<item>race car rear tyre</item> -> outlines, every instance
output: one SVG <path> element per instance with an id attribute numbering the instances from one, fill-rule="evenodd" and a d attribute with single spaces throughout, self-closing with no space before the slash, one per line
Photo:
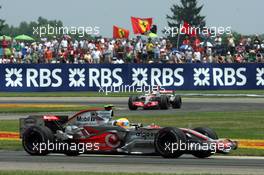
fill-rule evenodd
<path id="1" fill-rule="evenodd" d="M 156 134 L 154 142 L 155 149 L 158 154 L 165 158 L 177 158 L 184 154 L 184 151 L 181 146 L 185 143 L 186 143 L 186 137 L 185 133 L 181 130 L 176 128 L 167 127 L 162 129 Z"/>
<path id="2" fill-rule="evenodd" d="M 172 108 L 177 109 L 181 108 L 182 102 L 181 96 L 177 95 L 176 95 L 172 103 Z"/>
<path id="3" fill-rule="evenodd" d="M 218 139 L 218 137 L 215 131 L 210 128 L 204 127 L 200 127 L 192 129 L 194 130 L 213 139 L 216 140 Z M 191 154 L 198 158 L 205 158 L 209 157 L 215 153 L 212 153 L 212 150 L 206 150 L 204 151 L 195 151 Z"/>
<path id="4" fill-rule="evenodd" d="M 133 101 L 134 103 L 137 99 L 137 96 L 130 96 L 128 102 L 128 106 L 130 110 L 137 110 L 138 107 L 134 105 L 133 106 Z"/>
<path id="5" fill-rule="evenodd" d="M 167 108 L 168 110 L 169 105 L 168 98 L 166 95 L 162 95 L 161 94 L 159 103 L 160 109 L 166 110 Z"/>
<path id="6" fill-rule="evenodd" d="M 54 139 L 52 131 L 47 127 L 43 126 L 32 126 L 25 131 L 22 136 L 22 144 L 25 151 L 31 155 L 37 155 L 41 156 L 46 155 L 49 153 L 48 146 L 49 143 L 53 144 Z"/>

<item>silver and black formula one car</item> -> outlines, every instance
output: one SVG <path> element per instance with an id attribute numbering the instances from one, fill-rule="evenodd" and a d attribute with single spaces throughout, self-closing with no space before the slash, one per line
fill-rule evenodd
<path id="1" fill-rule="evenodd" d="M 136 110 L 139 108 L 137 107 L 142 107 L 144 109 L 161 109 L 165 110 L 169 108 L 170 106 L 175 109 L 177 108 L 181 108 L 182 102 L 181 96 L 177 95 L 176 95 L 174 91 L 153 91 L 155 92 L 147 93 L 142 95 L 136 96 L 130 96 L 128 102 L 128 106 L 130 110 Z"/>
<path id="2" fill-rule="evenodd" d="M 22 139 L 24 150 L 31 155 L 46 155 L 54 152 L 59 153 L 63 153 L 69 156 L 76 156 L 82 153 L 123 154 L 149 154 L 158 155 L 167 158 L 177 158 L 183 154 L 188 153 L 200 158 L 208 157 L 216 153 L 227 153 L 237 148 L 237 143 L 228 139 L 219 139 L 216 133 L 212 129 L 202 127 L 193 129 L 184 128 L 162 127 L 153 124 L 148 126 L 143 126 L 140 124 L 131 124 L 125 117 L 117 120 L 112 120 L 112 110 L 108 108 L 106 109 L 94 109 L 82 111 L 71 117 L 65 116 L 46 115 L 40 116 L 31 116 L 20 119 L 20 135 Z"/>

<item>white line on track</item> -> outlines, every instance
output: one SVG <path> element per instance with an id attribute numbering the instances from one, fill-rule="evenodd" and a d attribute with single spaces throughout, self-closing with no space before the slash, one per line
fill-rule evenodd
<path id="1" fill-rule="evenodd" d="M 212 159 L 228 159 L 245 160 L 264 160 L 264 157 L 254 156 L 222 156 L 216 155 L 218 156 L 213 156 L 209 158 Z M 79 156 L 86 157 L 128 157 L 132 155 L 118 155 L 102 154 L 82 154 Z M 51 154 L 49 155 L 51 156 L 66 156 L 63 154 L 53 153 Z M 186 155 L 181 157 L 181 158 L 185 158 L 194 157 L 190 155 Z"/>
<path id="2" fill-rule="evenodd" d="M 264 157 L 250 156 L 213 156 L 210 158 L 215 159 L 237 159 L 244 160 L 242 159 L 247 160 L 257 160 L 255 159 L 260 160 L 264 160 Z"/>

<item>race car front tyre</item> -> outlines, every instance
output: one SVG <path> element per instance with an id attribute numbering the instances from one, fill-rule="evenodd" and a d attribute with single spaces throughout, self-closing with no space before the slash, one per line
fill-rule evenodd
<path id="1" fill-rule="evenodd" d="M 130 96 L 128 102 L 128 106 L 130 110 L 137 110 L 137 106 L 133 105 L 133 101 L 134 103 L 137 99 L 137 96 Z"/>
<path id="2" fill-rule="evenodd" d="M 22 144 L 25 151 L 31 155 L 37 155 L 41 156 L 46 155 L 50 152 L 48 149 L 48 144 L 50 143 L 52 144 L 54 140 L 53 134 L 51 130 L 47 127 L 43 126 L 34 126 L 30 127 L 23 133 L 22 138 Z"/>
<path id="3" fill-rule="evenodd" d="M 155 137 L 154 144 L 156 152 L 160 155 L 165 158 L 177 158 L 181 156 L 184 152 L 185 150 L 182 149 L 183 144 L 186 143 L 186 137 L 185 133 L 181 130 L 177 128 L 176 128 L 167 127 L 160 130 Z"/>
<path id="4" fill-rule="evenodd" d="M 172 103 L 172 108 L 177 109 L 181 108 L 182 102 L 181 96 L 177 95 L 177 97 L 176 95 Z"/>
<path id="5" fill-rule="evenodd" d="M 169 105 L 168 101 L 168 97 L 166 95 L 162 95 L 161 94 L 159 103 L 160 109 L 164 110 L 168 109 Z"/>
<path id="6" fill-rule="evenodd" d="M 218 138 L 218 137 L 215 131 L 210 128 L 204 127 L 200 127 L 192 129 L 198 132 L 211 138 L 212 139 L 217 140 Z M 206 150 L 202 151 L 194 151 L 193 150 L 192 155 L 198 158 L 205 158 L 209 157 L 214 154 L 212 151 L 213 150 Z"/>

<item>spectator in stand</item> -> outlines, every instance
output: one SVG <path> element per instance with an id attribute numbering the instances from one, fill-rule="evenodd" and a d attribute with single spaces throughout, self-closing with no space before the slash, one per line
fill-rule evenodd
<path id="1" fill-rule="evenodd" d="M 21 53 L 22 48 L 19 42 L 16 42 L 14 46 L 14 50 L 13 48 L 14 52 L 14 58 L 17 63 L 21 63 L 22 61 L 22 51 Z"/>
<path id="2" fill-rule="evenodd" d="M 227 44 L 228 50 L 231 54 L 233 56 L 235 52 L 235 39 L 232 34 L 230 34 L 227 39 Z"/>
<path id="3" fill-rule="evenodd" d="M 197 50 L 196 50 L 193 55 L 194 59 L 194 62 L 197 63 L 201 63 L 201 52 L 200 52 Z"/>
<path id="4" fill-rule="evenodd" d="M 259 51 L 256 55 L 256 62 L 261 63 L 263 63 L 264 61 L 263 56 Z"/>
<path id="5" fill-rule="evenodd" d="M 257 51 L 259 51 L 261 47 L 261 42 L 258 35 L 256 34 L 254 39 L 253 42 L 253 48 Z"/>
<path id="6" fill-rule="evenodd" d="M 74 63 L 74 48 L 71 42 L 68 46 L 68 62 L 70 63 Z"/>
<path id="7" fill-rule="evenodd" d="M 93 63 L 98 64 L 100 63 L 100 60 L 102 56 L 101 52 L 99 51 L 97 47 L 95 47 L 94 50 L 93 50 L 91 55 L 93 60 Z"/>
<path id="8" fill-rule="evenodd" d="M 6 60 L 7 59 L 6 54 L 6 49 L 7 49 L 9 44 L 5 37 L 5 36 L 4 34 L 3 39 L 1 44 L 2 48 L 3 60 Z"/>
<path id="9" fill-rule="evenodd" d="M 16 61 L 13 54 L 12 56 L 11 54 L 9 63 L 12 63 L 10 64 L 15 63 L 16 63 Z"/>
<path id="10" fill-rule="evenodd" d="M 133 55 L 133 48 L 134 50 L 133 46 L 129 40 L 127 40 L 125 46 L 125 62 L 128 63 L 132 63 Z"/>
<path id="11" fill-rule="evenodd" d="M 94 40 L 90 40 L 92 41 L 89 41 L 88 46 L 89 51 L 90 50 L 94 50 L 96 46 Z"/>
<path id="12" fill-rule="evenodd" d="M 233 63 L 234 62 L 233 57 L 230 52 L 231 51 L 228 51 L 226 56 L 225 61 L 227 63 Z"/>
<path id="13" fill-rule="evenodd" d="M 123 60 L 125 53 L 125 48 L 121 41 L 116 41 L 115 51 L 117 60 Z"/>
<path id="14" fill-rule="evenodd" d="M 110 41 L 107 46 L 106 51 L 106 58 L 107 62 L 111 63 L 113 58 L 114 52 L 114 41 Z"/>
<path id="15" fill-rule="evenodd" d="M 51 63 L 53 58 L 53 55 L 51 49 L 50 51 L 50 47 L 47 47 L 44 54 L 45 62 L 46 63 Z"/>
<path id="16" fill-rule="evenodd" d="M 143 47 L 140 56 L 141 54 L 141 59 L 141 63 L 153 63 L 153 61 L 151 60 L 148 61 L 147 58 L 148 60 L 148 55 L 146 43 L 143 43 Z M 136 63 L 140 63 L 140 62 L 136 62 Z"/>
<path id="17" fill-rule="evenodd" d="M 191 45 L 191 43 L 188 36 L 186 35 L 185 39 L 183 41 L 182 45 Z"/>
<path id="18" fill-rule="evenodd" d="M 215 46 L 221 46 L 222 44 L 222 39 L 219 34 L 217 34 L 215 40 L 214 39 L 215 43 Z"/>
<path id="19" fill-rule="evenodd" d="M 193 53 L 191 49 L 189 49 L 191 48 L 187 49 L 185 53 L 186 57 L 186 63 L 192 63 L 193 61 Z"/>
<path id="20" fill-rule="evenodd" d="M 180 46 L 184 44 L 192 47 L 192 50 L 181 50 L 182 52 L 178 51 L 175 47 L 176 43 L 172 43 L 164 38 L 146 39 L 139 37 L 131 40 L 125 39 L 121 39 L 115 40 L 111 39 L 83 40 L 78 41 L 70 38 L 69 36 L 64 36 L 62 40 L 54 37 L 50 40 L 46 39 L 32 43 L 17 42 L 16 41 L 6 44 L 7 41 L 1 41 L 0 46 L 5 48 L 10 45 L 11 49 L 11 55 L 2 55 L 0 59 L 1 63 L 77 63 L 81 64 L 102 63 L 116 64 L 129 63 L 170 63 L 174 64 L 185 63 L 244 63 L 246 62 L 259 63 L 263 62 L 264 43 L 260 42 L 264 39 L 257 35 L 253 37 L 241 37 L 237 46 L 235 43 L 235 39 L 233 35 L 228 35 L 227 42 L 223 42 L 221 35 L 218 35 L 214 38 L 206 38 L 204 37 L 200 40 L 199 36 L 189 39 L 189 36 L 186 36 L 183 43 L 179 43 Z M 213 47 L 208 45 L 209 39 L 213 40 Z M 202 48 L 201 42 L 205 43 Z"/>
<path id="21" fill-rule="evenodd" d="M 104 59 L 104 63 L 111 63 L 112 58 L 111 57 L 111 50 L 109 49 L 109 45 L 106 45 L 104 51 L 103 55 Z"/>
<path id="22" fill-rule="evenodd" d="M 239 54 L 243 54 L 245 51 L 245 47 L 241 41 L 237 47 L 236 45 L 236 52 Z"/>
<path id="23" fill-rule="evenodd" d="M 60 63 L 67 63 L 67 51 L 62 48 L 59 53 L 59 57 Z"/>
<path id="24" fill-rule="evenodd" d="M 147 61 L 153 61 L 154 55 L 154 44 L 152 42 L 151 38 L 149 38 L 147 44 L 146 43 L 146 48 L 148 56 Z"/>
<path id="25" fill-rule="evenodd" d="M 92 55 L 91 57 L 91 52 L 90 51 L 86 51 L 86 53 L 84 55 L 84 59 L 85 63 L 92 64 L 93 62 Z"/>
<path id="26" fill-rule="evenodd" d="M 82 47 L 85 52 L 88 51 L 88 40 L 84 40 L 83 43 Z"/>
<path id="27" fill-rule="evenodd" d="M 166 45 L 163 45 L 160 49 L 160 61 L 165 60 L 167 55 L 167 49 Z"/>
<path id="28" fill-rule="evenodd" d="M 214 53 L 211 57 L 211 63 L 218 63 L 218 56 L 215 54 Z"/>
<path id="29" fill-rule="evenodd" d="M 37 47 L 35 51 L 34 49 L 31 55 L 31 60 L 32 58 L 31 63 L 36 63 L 34 64 L 38 63 L 39 59 L 38 54 L 38 52 Z"/>
<path id="30" fill-rule="evenodd" d="M 195 37 L 194 41 L 192 46 L 194 50 L 194 52 L 200 52 L 200 47 L 201 39 L 200 41 L 199 37 Z"/>
<path id="31" fill-rule="evenodd" d="M 251 39 L 249 36 L 245 41 L 245 46 L 246 52 L 248 52 L 252 49 L 252 45 L 251 42 L 252 44 Z"/>
<path id="32" fill-rule="evenodd" d="M 264 39 L 261 44 L 261 53 L 264 53 Z"/>
<path id="33" fill-rule="evenodd" d="M 251 49 L 249 52 L 247 60 L 249 62 L 256 62 L 256 54 L 255 50 Z"/>
<path id="34" fill-rule="evenodd" d="M 154 61 L 153 59 L 154 63 L 158 63 L 160 58 L 160 46 L 158 42 L 155 42 L 153 51 L 154 53 Z"/>
<path id="35" fill-rule="evenodd" d="M 224 57 L 220 55 L 218 55 L 217 58 L 217 63 L 218 63 L 222 64 L 220 63 L 226 63 Z"/>
<path id="36" fill-rule="evenodd" d="M 65 50 L 68 48 L 68 42 L 66 38 L 67 37 L 64 37 L 61 42 L 61 48 Z"/>
<path id="37" fill-rule="evenodd" d="M 215 45 L 215 51 L 216 55 L 222 55 L 223 50 L 222 49 L 222 39 L 220 35 L 218 34 L 217 33 L 215 40 L 214 39 Z"/>
<path id="38" fill-rule="evenodd" d="M 209 57 L 210 56 L 206 55 L 204 56 L 202 61 L 204 62 L 202 63 L 209 63 Z"/>
<path id="39" fill-rule="evenodd" d="M 30 52 L 28 51 L 25 56 L 24 61 L 25 59 L 25 63 L 29 64 L 32 63 L 32 60 Z"/>
<path id="40" fill-rule="evenodd" d="M 136 43 L 135 50 L 135 63 L 140 63 L 141 61 L 141 57 L 143 49 L 143 43 L 141 39 L 139 37 Z"/>
<path id="41" fill-rule="evenodd" d="M 168 39 L 166 42 L 166 49 L 167 51 L 171 51 L 173 47 L 173 45 Z"/>
<path id="42" fill-rule="evenodd" d="M 239 54 L 235 54 L 235 58 L 234 62 L 237 63 L 241 63 L 245 62 L 245 60 L 243 56 L 244 55 L 237 53 Z"/>

